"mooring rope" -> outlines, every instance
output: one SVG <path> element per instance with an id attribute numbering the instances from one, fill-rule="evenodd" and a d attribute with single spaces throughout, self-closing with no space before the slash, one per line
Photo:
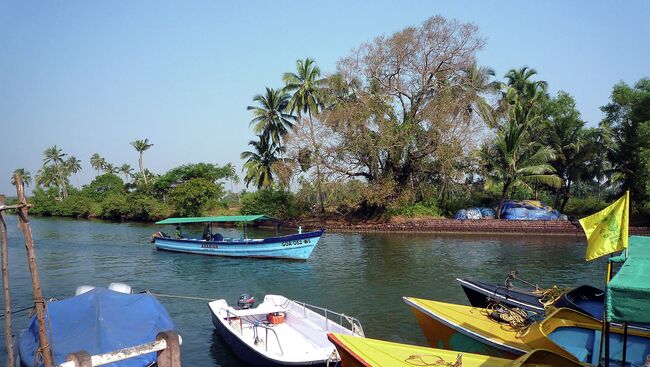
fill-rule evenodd
<path id="1" fill-rule="evenodd" d="M 538 289 L 533 291 L 533 294 L 542 295 L 539 301 L 543 306 L 545 308 L 552 305 L 561 297 L 566 293 L 572 289 L 568 287 L 559 287 L 555 284 L 553 287 L 544 289 Z"/>
<path id="2" fill-rule="evenodd" d="M 448 362 L 443 358 L 437 355 L 427 355 L 419 354 L 411 355 L 405 359 L 406 363 L 416 366 L 439 366 L 458 367 L 462 367 L 462 354 L 458 352 L 457 358 L 455 363 Z M 436 358 L 436 360 L 432 362 L 428 362 L 423 359 L 426 357 Z"/>
<path id="3" fill-rule="evenodd" d="M 22 308 L 18 310 L 13 311 L 9 314 L 15 314 L 21 312 L 25 312 L 23 311 L 29 310 L 34 308 L 34 306 L 30 306 L 28 307 Z M 6 316 L 6 314 L 2 314 L 1 316 L 0 314 L 0 318 L 2 318 Z"/>
<path id="4" fill-rule="evenodd" d="M 507 325 L 512 330 L 517 332 L 517 337 L 523 337 L 528 331 L 533 322 L 533 321 L 525 310 L 515 307 L 509 307 L 500 303 L 490 303 L 482 312 L 488 319 L 503 325 Z"/>
<path id="5" fill-rule="evenodd" d="M 216 300 L 213 298 L 209 298 L 190 296 L 177 295 L 167 294 L 155 293 L 147 291 L 139 292 L 141 293 L 147 293 L 157 297 L 175 298 L 180 299 L 198 300 L 203 301 L 212 301 Z"/>

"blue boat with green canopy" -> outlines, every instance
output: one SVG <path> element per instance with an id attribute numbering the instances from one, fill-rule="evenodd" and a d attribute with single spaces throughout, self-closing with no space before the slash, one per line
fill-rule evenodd
<path id="1" fill-rule="evenodd" d="M 300 260 L 307 260 L 323 234 L 324 230 L 315 231 L 302 233 L 301 229 L 295 234 L 256 239 L 248 238 L 246 232 L 247 223 L 263 221 L 277 221 L 275 218 L 263 214 L 258 215 L 220 216 L 176 218 L 169 218 L 156 222 L 156 224 L 164 224 L 177 226 L 172 236 L 158 231 L 153 240 L 157 249 L 162 250 L 207 255 L 234 257 L 277 258 Z M 218 233 L 213 231 L 213 225 L 221 223 L 244 223 L 244 236 L 240 238 L 227 238 Z M 187 238 L 182 235 L 182 224 L 206 224 L 202 238 Z"/>

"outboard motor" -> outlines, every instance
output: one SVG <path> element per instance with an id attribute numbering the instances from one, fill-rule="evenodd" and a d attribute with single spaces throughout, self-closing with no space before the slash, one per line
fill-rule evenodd
<path id="1" fill-rule="evenodd" d="M 254 297 L 252 294 L 248 293 L 244 293 L 239 296 L 237 303 L 238 309 L 249 309 L 253 307 L 255 302 Z"/>
<path id="2" fill-rule="evenodd" d="M 78 286 L 75 291 L 75 296 L 77 296 L 92 290 L 96 287 L 89 285 L 80 285 L 82 286 Z"/>

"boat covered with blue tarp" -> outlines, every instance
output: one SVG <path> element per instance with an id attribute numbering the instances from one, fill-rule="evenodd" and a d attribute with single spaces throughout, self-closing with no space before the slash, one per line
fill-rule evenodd
<path id="1" fill-rule="evenodd" d="M 173 322 L 163 305 L 151 294 L 126 294 L 99 287 L 77 296 L 58 301 L 47 302 L 46 313 L 46 327 L 51 344 L 52 356 L 55 364 L 64 363 L 68 354 L 84 350 L 92 356 L 155 341 L 157 333 L 174 329 Z M 21 366 L 30 367 L 43 365 L 34 358 L 39 344 L 37 319 L 33 316 L 27 329 L 20 335 L 18 348 L 21 362 Z M 155 364 L 157 357 L 155 352 L 107 365 L 114 367 L 140 367 Z"/>

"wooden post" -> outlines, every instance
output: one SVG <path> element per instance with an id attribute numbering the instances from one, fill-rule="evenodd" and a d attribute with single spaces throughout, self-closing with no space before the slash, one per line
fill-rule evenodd
<path id="1" fill-rule="evenodd" d="M 42 355 L 43 360 L 45 367 L 52 367 L 53 363 L 50 350 L 50 346 L 45 323 L 45 303 L 42 296 L 41 286 L 39 272 L 36 261 L 36 256 L 28 215 L 27 203 L 25 197 L 23 180 L 19 174 L 14 174 L 14 181 L 16 184 L 16 190 L 20 206 L 17 211 L 20 226 L 25 237 L 25 245 L 27 253 L 29 269 L 31 274 L 36 314 L 38 325 L 39 347 L 36 353 Z"/>
<path id="2" fill-rule="evenodd" d="M 75 366 L 76 367 L 93 367 L 92 364 L 92 357 L 87 352 L 83 351 L 79 351 L 77 352 L 68 354 L 66 358 L 67 363 L 68 362 L 74 362 Z"/>
<path id="3" fill-rule="evenodd" d="M 7 229 L 5 218 L 5 214 L 4 209 L 0 209 L 0 221 L 1 243 L 2 271 L 4 310 L 5 343 L 7 350 L 7 366 L 11 367 L 15 367 L 14 352 L 14 343 L 12 327 L 12 305 L 11 301 L 8 262 Z M 5 196 L 0 194 L 0 206 L 5 205 Z"/>
<path id="4" fill-rule="evenodd" d="M 157 363 L 158 367 L 181 367 L 180 354 L 180 343 L 178 334 L 172 331 L 165 331 L 159 333 L 156 338 L 156 340 L 165 340 L 167 345 L 165 349 L 158 352 Z"/>

